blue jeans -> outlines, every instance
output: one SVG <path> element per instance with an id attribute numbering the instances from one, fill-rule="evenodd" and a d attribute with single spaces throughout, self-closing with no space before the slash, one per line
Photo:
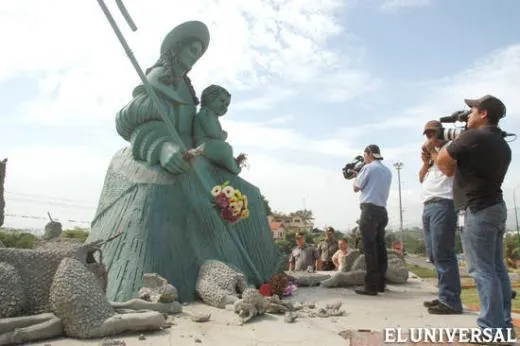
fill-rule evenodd
<path id="1" fill-rule="evenodd" d="M 432 244 L 432 237 L 430 228 L 428 224 L 429 224 L 429 221 L 425 220 L 424 213 L 423 214 L 423 228 L 425 243 L 426 256 L 433 264 Z"/>
<path id="2" fill-rule="evenodd" d="M 457 220 L 457 214 L 452 200 L 444 199 L 442 200 L 425 204 L 423 212 L 423 226 L 426 234 L 430 234 L 433 262 L 436 268 L 438 275 L 438 279 L 439 301 L 457 311 L 463 311 L 460 295 L 461 289 L 458 261 L 455 249 L 455 239 Z"/>
<path id="3" fill-rule="evenodd" d="M 475 279 L 480 299 L 480 314 L 477 321 L 480 328 L 512 328 L 511 305 L 512 294 L 510 279 L 504 261 L 503 239 L 507 215 L 506 203 L 502 202 L 473 213 L 467 208 L 465 218 L 465 227 L 462 234 L 463 247 L 470 275 Z"/>

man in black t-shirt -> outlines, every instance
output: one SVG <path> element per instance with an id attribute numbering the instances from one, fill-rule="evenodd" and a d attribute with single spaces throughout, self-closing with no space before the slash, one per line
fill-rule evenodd
<path id="1" fill-rule="evenodd" d="M 456 209 L 465 211 L 465 223 L 462 238 L 465 255 L 468 261 L 469 272 L 475 279 L 479 294 L 481 309 L 477 322 L 480 328 L 501 329 L 505 336 L 506 328 L 513 328 L 511 316 L 511 284 L 503 258 L 503 239 L 507 214 L 507 210 L 503 197 L 501 187 L 511 161 L 511 150 L 498 127 L 499 120 L 505 116 L 506 110 L 505 105 L 496 97 L 488 95 L 476 100 L 464 100 L 472 110 L 468 120 L 468 130 L 465 131 L 449 145 L 439 151 L 436 160 L 439 169 L 448 176 L 454 175 L 454 202 Z"/>

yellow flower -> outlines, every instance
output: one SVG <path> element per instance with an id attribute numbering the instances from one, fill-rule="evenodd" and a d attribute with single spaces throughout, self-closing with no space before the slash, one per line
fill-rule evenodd
<path id="1" fill-rule="evenodd" d="M 234 192 L 234 197 L 238 199 L 241 199 L 242 198 L 242 194 L 241 193 L 237 188 Z"/>
<path id="2" fill-rule="evenodd" d="M 226 197 L 231 198 L 235 195 L 234 194 L 235 190 L 231 186 L 227 186 L 223 188 L 222 192 L 224 192 L 226 196 Z"/>
<path id="3" fill-rule="evenodd" d="M 241 213 L 240 217 L 244 219 L 249 217 L 249 210 L 247 209 L 243 209 Z"/>
<path id="4" fill-rule="evenodd" d="M 212 196 L 216 197 L 217 196 L 222 192 L 222 190 L 221 186 L 217 185 L 213 187 L 211 191 Z"/>
<path id="5" fill-rule="evenodd" d="M 243 205 L 244 209 L 248 209 L 248 199 L 246 195 L 244 195 L 243 194 L 242 199 L 244 206 Z"/>

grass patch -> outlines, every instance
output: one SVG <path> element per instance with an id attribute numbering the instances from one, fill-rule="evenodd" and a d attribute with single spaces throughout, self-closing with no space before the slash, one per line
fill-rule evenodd
<path id="1" fill-rule="evenodd" d="M 465 288 L 461 290 L 461 299 L 463 304 L 467 306 L 469 306 L 478 307 L 480 304 L 479 299 L 478 292 L 476 288 L 472 287 L 473 288 Z M 518 298 L 512 300 L 512 311 L 518 313 L 520 313 L 520 299 Z"/>
<path id="2" fill-rule="evenodd" d="M 413 264 L 407 263 L 407 267 L 409 271 L 413 272 L 416 275 L 421 278 L 436 278 L 437 274 L 435 270 L 430 269 L 426 268 Z"/>

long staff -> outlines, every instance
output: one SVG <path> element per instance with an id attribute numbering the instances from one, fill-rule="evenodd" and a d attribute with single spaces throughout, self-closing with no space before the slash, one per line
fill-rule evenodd
<path id="1" fill-rule="evenodd" d="M 186 148 L 181 138 L 178 134 L 173 121 L 169 118 L 165 109 L 160 102 L 156 93 L 139 64 L 127 42 L 120 30 L 111 13 L 107 7 L 104 0 L 98 0 L 98 2 L 120 42 L 141 80 L 145 90 L 157 108 L 160 116 L 164 122 L 175 144 L 179 147 L 182 152 L 186 152 Z M 137 27 L 128 12 L 122 1 L 123 0 L 116 0 L 117 5 L 122 14 L 132 31 L 136 31 Z M 193 168 L 197 177 L 204 188 L 204 192 L 210 195 L 210 188 L 206 186 L 199 172 L 194 165 Z M 179 98 L 175 100 L 174 108 L 177 113 L 179 112 L 181 104 L 186 104 L 186 102 Z M 198 152 L 191 150 L 195 156 Z"/>

